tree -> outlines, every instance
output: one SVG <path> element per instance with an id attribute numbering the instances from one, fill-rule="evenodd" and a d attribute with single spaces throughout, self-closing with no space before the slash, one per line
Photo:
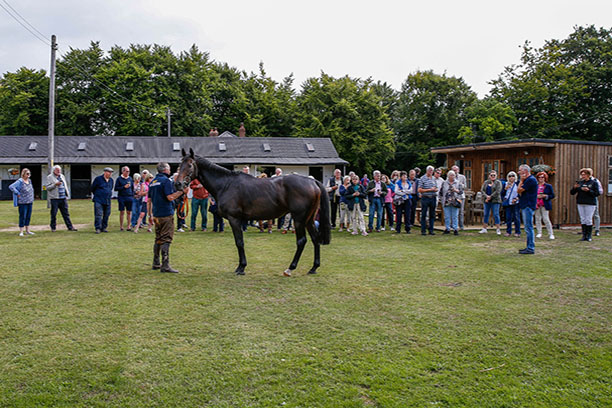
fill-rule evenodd
<path id="1" fill-rule="evenodd" d="M 466 109 L 476 101 L 477 97 L 463 79 L 436 74 L 432 71 L 420 71 L 408 76 L 402 86 L 396 112 L 396 119 L 393 126 L 397 134 L 397 150 L 396 157 L 391 164 L 396 168 L 408 169 L 413 166 L 423 167 L 434 162 L 434 158 L 428 149 L 433 146 L 460 144 L 462 140 L 459 136 L 460 129 L 467 124 L 465 113 Z"/>
<path id="2" fill-rule="evenodd" d="M 370 172 L 376 168 L 383 168 L 394 152 L 393 134 L 389 126 L 389 118 L 382 105 L 382 100 L 374 91 L 370 80 L 351 79 L 347 76 L 337 79 L 323 73 L 319 78 L 309 78 L 303 85 L 301 93 L 297 98 L 297 106 L 295 135 L 301 137 L 330 137 L 340 156 L 351 163 L 352 168 L 360 172 Z"/>
<path id="3" fill-rule="evenodd" d="M 491 82 L 493 86 L 491 93 L 492 97 L 509 105 L 514 111 L 518 121 L 518 133 L 525 136 L 551 138 L 564 138 L 612 141 L 611 115 L 609 109 L 612 102 L 612 31 L 608 29 L 589 27 L 576 27 L 566 40 L 549 40 L 541 48 L 535 49 L 527 41 L 524 46 L 520 64 L 507 67 L 499 77 Z"/>
<path id="4" fill-rule="evenodd" d="M 48 104 L 49 80 L 44 70 L 36 71 L 23 67 L 14 73 L 6 73 L 0 80 L 0 135 L 45 135 L 48 131 Z"/>
<path id="5" fill-rule="evenodd" d="M 462 126 L 459 131 L 459 136 L 463 139 L 463 143 L 490 142 L 496 140 L 513 138 L 515 129 L 518 123 L 513 111 L 508 105 L 490 98 L 476 101 L 465 109 L 465 113 L 466 119 L 469 125 Z"/>

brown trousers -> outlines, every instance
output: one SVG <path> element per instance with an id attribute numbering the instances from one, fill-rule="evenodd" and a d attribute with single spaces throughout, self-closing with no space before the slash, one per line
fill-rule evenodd
<path id="1" fill-rule="evenodd" d="M 168 216 L 166 217 L 155 217 L 155 243 L 161 245 L 167 243 L 171 243 L 173 239 L 174 231 L 174 216 Z"/>

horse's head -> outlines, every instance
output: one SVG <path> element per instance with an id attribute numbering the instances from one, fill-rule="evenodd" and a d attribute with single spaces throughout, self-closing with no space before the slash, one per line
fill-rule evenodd
<path id="1" fill-rule="evenodd" d="M 182 149 L 182 153 L 183 157 L 180 164 L 178 171 L 178 175 L 175 181 L 175 187 L 177 191 L 188 187 L 191 181 L 197 178 L 198 173 L 197 170 L 197 164 L 195 159 L 195 155 L 192 149 L 190 147 L 189 154 L 186 153 L 184 149 Z"/>

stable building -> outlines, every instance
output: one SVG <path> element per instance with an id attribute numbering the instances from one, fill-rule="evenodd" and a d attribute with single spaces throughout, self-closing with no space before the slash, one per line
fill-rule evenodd
<path id="1" fill-rule="evenodd" d="M 237 137 L 228 131 L 217 137 L 149 137 L 103 136 L 55 136 L 54 164 L 61 165 L 74 198 L 88 198 L 89 188 L 94 178 L 103 173 L 104 167 L 112 167 L 115 171 L 114 178 L 120 173 L 120 167 L 128 166 L 132 174 L 147 169 L 155 174 L 158 162 L 169 162 L 174 172 L 182 158 L 181 150 L 193 149 L 195 153 L 231 170 L 240 170 L 248 166 L 251 174 L 256 176 L 262 173 L 274 174 L 276 167 L 280 167 L 284 174 L 295 173 L 313 177 L 321 182 L 333 176 L 334 168 L 343 168 L 349 163 L 340 158 L 330 138 L 295 138 L 279 137 L 257 138 Z M 48 136 L 0 136 L 0 198 L 5 199 L 13 198 L 7 186 L 19 178 L 21 169 L 29 167 L 37 197 L 42 196 L 42 182 L 48 173 Z"/>
<path id="2" fill-rule="evenodd" d="M 576 203 L 576 198 L 569 193 L 579 176 L 579 170 L 584 167 L 593 168 L 595 177 L 602 183 L 604 194 L 599 197 L 599 210 L 602 224 L 612 224 L 612 143 L 569 140 L 543 139 L 521 139 L 523 140 L 501 141 L 430 148 L 432 153 L 445 154 L 448 167 L 457 164 L 466 177 L 467 189 L 477 192 L 491 170 L 496 170 L 501 178 L 505 178 L 508 171 L 516 171 L 521 164 L 527 164 L 532 167 L 538 164 L 546 164 L 553 168 L 549 175 L 549 183 L 553 186 L 556 197 L 552 202 L 551 222 L 557 226 L 580 224 Z"/>

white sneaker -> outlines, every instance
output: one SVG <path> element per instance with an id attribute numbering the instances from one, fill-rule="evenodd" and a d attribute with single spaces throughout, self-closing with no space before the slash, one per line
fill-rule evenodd
<path id="1" fill-rule="evenodd" d="M 391 227 L 390 231 L 395 231 L 395 228 L 393 227 Z"/>
<path id="2" fill-rule="evenodd" d="M 25 232 L 29 235 L 35 235 L 35 233 L 31 231 L 30 231 Z"/>
<path id="3" fill-rule="evenodd" d="M 176 231 L 178 232 L 185 232 L 184 229 L 181 228 Z"/>
<path id="4" fill-rule="evenodd" d="M 498 228 L 496 231 L 497 236 L 498 235 L 501 235 L 501 230 Z"/>
<path id="5" fill-rule="evenodd" d="M 487 229 L 486 228 L 482 228 L 479 232 L 481 234 L 487 233 Z"/>
<path id="6" fill-rule="evenodd" d="M 19 236 L 22 237 L 24 236 L 24 232 L 23 231 L 19 233 Z"/>
<path id="7" fill-rule="evenodd" d="M 381 227 L 381 231 L 385 231 L 385 227 Z"/>
<path id="8" fill-rule="evenodd" d="M 536 238 L 542 238 L 542 234 L 540 233 L 539 232 L 536 236 Z"/>
<path id="9" fill-rule="evenodd" d="M 549 237 L 550 240 L 554 240 L 555 238 L 554 234 L 551 234 Z"/>

